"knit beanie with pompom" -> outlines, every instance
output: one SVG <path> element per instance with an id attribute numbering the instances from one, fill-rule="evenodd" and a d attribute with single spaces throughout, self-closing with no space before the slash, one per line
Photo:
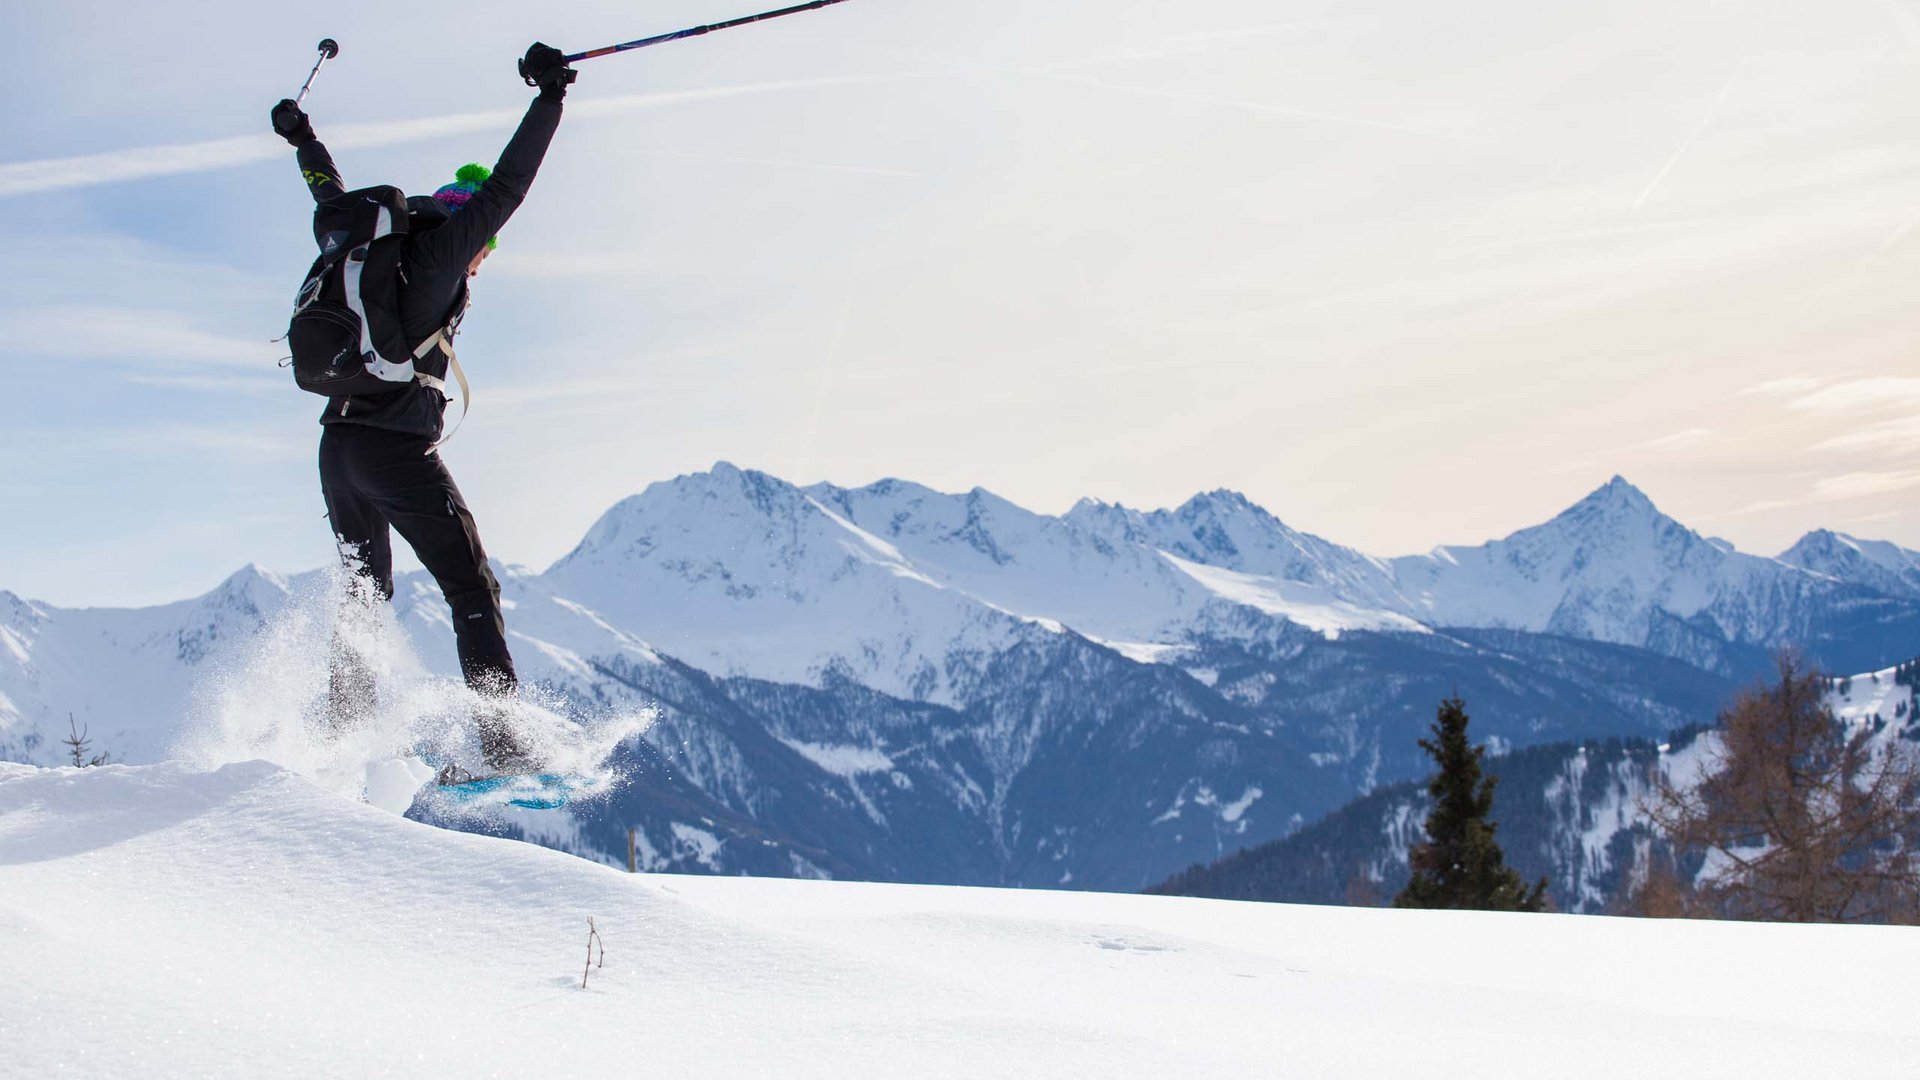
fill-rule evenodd
<path id="1" fill-rule="evenodd" d="M 449 212 L 457 213 L 469 202 L 491 175 L 491 169 L 478 163 L 469 163 L 457 169 L 454 181 L 436 190 L 432 197 L 446 207 Z M 497 248 L 497 237 L 490 237 L 487 244 L 489 250 Z"/>

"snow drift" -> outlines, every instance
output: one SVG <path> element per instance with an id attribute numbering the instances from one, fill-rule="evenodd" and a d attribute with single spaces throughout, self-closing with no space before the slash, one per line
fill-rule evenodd
<path id="1" fill-rule="evenodd" d="M 1661 923 L 1580 917 L 1307 908 L 1153 897 L 743 879 L 634 876 L 523 843 L 434 829 L 337 797 L 288 770 L 256 761 L 200 772 L 180 764 L 76 770 L 0 765 L 0 1052 L 10 1075 L 247 1077 L 353 1075 L 477 1077 L 646 1072 L 674 1076 L 1442 1076 L 1508 1071 L 1560 1076 L 1896 1075 L 1920 1048 L 1897 1002 L 1920 962 L 1920 940 L 1907 929 Z M 588 916 L 601 928 L 607 959 L 581 990 Z"/>

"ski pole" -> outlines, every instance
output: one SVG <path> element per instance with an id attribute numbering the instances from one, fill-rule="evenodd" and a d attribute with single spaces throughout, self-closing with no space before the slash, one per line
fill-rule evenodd
<path id="1" fill-rule="evenodd" d="M 846 0 L 811 0 L 811 2 L 713 24 L 700 26 L 565 56 L 564 61 L 569 64 L 579 61 L 651 46 L 793 14 L 815 10 Z"/>
<path id="2" fill-rule="evenodd" d="M 329 59 L 336 57 L 340 51 L 336 41 L 330 38 L 324 38 L 317 45 L 320 55 L 306 80 L 295 99 L 296 106 L 303 103 L 311 88 L 323 64 Z"/>

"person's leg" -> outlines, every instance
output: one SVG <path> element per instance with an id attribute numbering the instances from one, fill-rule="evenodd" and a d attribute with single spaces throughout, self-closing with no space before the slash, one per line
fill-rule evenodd
<path id="1" fill-rule="evenodd" d="M 346 609 L 338 614 L 341 621 L 361 618 L 366 607 L 391 597 L 393 590 L 391 549 L 388 522 L 356 486 L 348 441 L 353 436 L 323 428 L 319 458 L 323 497 L 340 556 L 350 575 Z M 363 722 L 375 708 L 377 691 L 373 671 L 344 635 L 337 631 L 330 648 L 328 718 L 336 732 Z"/>
<path id="2" fill-rule="evenodd" d="M 505 699 L 517 695 L 517 677 L 507 644 L 498 583 L 488 564 L 473 518 L 441 458 L 414 450 L 413 454 L 382 465 L 374 501 L 384 516 L 408 543 L 440 587 L 450 607 L 462 672 L 469 686 L 487 698 Z M 505 707 L 483 707 L 476 710 L 484 757 L 493 767 L 524 765 L 525 754 L 508 727 Z"/>

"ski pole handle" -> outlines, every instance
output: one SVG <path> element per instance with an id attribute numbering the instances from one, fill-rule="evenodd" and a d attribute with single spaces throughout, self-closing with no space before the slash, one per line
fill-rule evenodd
<path id="1" fill-rule="evenodd" d="M 295 99 L 296 107 L 304 103 L 321 68 L 327 60 L 337 56 L 340 48 L 333 39 L 327 38 L 320 41 L 317 47 L 320 55 Z"/>

